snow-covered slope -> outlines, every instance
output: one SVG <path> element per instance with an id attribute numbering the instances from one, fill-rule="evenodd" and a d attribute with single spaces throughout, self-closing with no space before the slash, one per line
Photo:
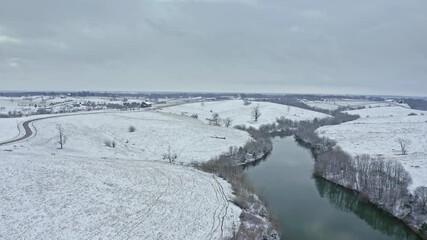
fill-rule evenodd
<path id="1" fill-rule="evenodd" d="M 35 152 L 45 151 L 56 152 L 62 156 L 85 156 L 109 158 L 122 158 L 138 160 L 167 161 L 162 159 L 163 154 L 168 153 L 169 146 L 172 154 L 177 153 L 176 163 L 188 164 L 194 161 L 206 161 L 224 152 L 228 151 L 229 147 L 242 146 L 251 138 L 248 133 L 237 129 L 209 126 L 197 120 L 188 117 L 172 114 L 152 112 L 139 112 L 113 113 L 85 115 L 79 115 L 48 119 L 33 123 L 37 130 L 37 136 L 19 144 L 19 148 L 25 148 Z M 58 124 L 62 127 L 67 138 L 67 143 L 62 151 L 57 151 L 58 143 Z M 115 148 L 105 146 L 105 141 L 113 141 L 117 144 Z M 127 131 L 130 126 L 135 126 L 136 132 Z"/>
<path id="2" fill-rule="evenodd" d="M 400 103 L 393 101 L 374 101 L 359 99 L 325 99 L 323 100 L 312 101 L 310 100 L 302 100 L 302 102 L 312 107 L 332 111 L 338 109 L 339 107 L 343 107 L 352 109 L 363 108 L 370 108 L 387 107 L 391 107 L 395 106 L 410 109 L 408 105 L 404 103 Z"/>
<path id="3" fill-rule="evenodd" d="M 0 118 L 0 142 L 11 139 L 15 137 L 19 134 L 18 124 L 21 120 L 22 119 L 14 118 Z"/>
<path id="4" fill-rule="evenodd" d="M 427 114 L 427 112 L 412 109 L 396 105 L 390 105 L 388 106 L 384 106 L 376 108 L 368 108 L 356 110 L 348 111 L 347 112 L 351 114 L 354 114 L 358 115 L 363 118 L 377 118 L 386 119 L 385 122 L 389 121 L 391 117 L 402 117 L 407 116 L 410 114 L 416 114 L 413 116 L 422 116 L 426 114 Z M 407 120 L 413 119 L 411 118 L 407 118 Z M 397 119 L 399 118 L 394 118 Z"/>
<path id="5" fill-rule="evenodd" d="M 338 109 L 340 106 L 337 104 L 333 102 L 325 101 L 304 101 L 302 102 L 308 105 L 308 106 L 313 107 L 318 109 L 322 109 L 332 111 Z"/>
<path id="6" fill-rule="evenodd" d="M 223 180 L 211 174 L 204 173 L 187 166 L 179 166 L 194 161 L 204 161 L 227 150 L 229 146 L 242 146 L 250 137 L 246 132 L 219 127 L 209 126 L 197 120 L 172 114 L 149 112 L 121 113 L 112 113 L 68 116 L 41 120 L 34 123 L 36 136 L 21 142 L 0 147 L 0 239 L 111 239 L 115 238 L 148 239 L 212 239 L 231 238 L 233 229 L 239 228 L 241 210 L 230 202 L 233 198 L 231 186 Z M 176 164 L 169 164 L 161 155 L 167 152 L 169 146 L 178 156 Z M 63 128 L 67 141 L 62 150 L 58 150 L 58 124 Z M 104 140 L 116 141 L 116 148 L 104 146 Z M 135 132 L 127 132 L 130 125 L 136 128 Z M 226 137 L 222 139 L 214 137 Z"/>
<path id="7" fill-rule="evenodd" d="M 168 107 L 163 109 L 164 112 L 169 112 L 177 114 L 184 114 L 190 116 L 196 113 L 201 121 L 208 122 L 207 119 L 212 119 L 212 114 L 217 113 L 221 119 L 232 118 L 232 125 L 243 125 L 257 127 L 263 124 L 275 123 L 276 119 L 282 116 L 295 121 L 308 120 L 312 120 L 315 118 L 324 118 L 330 116 L 325 114 L 300 108 L 284 105 L 266 102 L 253 102 L 249 105 L 244 105 L 243 100 L 232 100 L 228 101 L 209 102 L 185 104 L 172 107 Z M 256 123 L 254 122 L 251 113 L 253 108 L 259 104 L 261 115 Z"/>
<path id="8" fill-rule="evenodd" d="M 233 226 L 239 227 L 240 209 L 228 201 L 232 198 L 230 185 L 221 179 L 188 167 L 162 163 L 122 160 L 104 160 L 99 158 L 67 157 L 48 154 L 38 154 L 31 152 L 8 152 L 0 151 L 0 206 L 0 239 L 168 239 L 218 239 L 231 236 Z"/>
<path id="9" fill-rule="evenodd" d="M 367 154 L 374 155 L 382 155 L 387 159 L 400 161 L 413 178 L 413 183 L 412 187 L 423 186 L 427 186 L 427 112 L 419 111 L 397 106 L 387 107 L 369 108 L 347 112 L 354 114 L 358 114 L 362 117 L 355 121 L 349 122 L 339 125 L 329 126 L 325 126 L 318 129 L 319 134 L 330 138 L 337 141 L 338 145 L 348 152 L 353 155 Z M 402 155 L 399 145 L 397 141 L 398 138 L 408 139 L 412 142 L 409 146 L 407 155 Z M 411 116 L 407 116 L 412 113 L 417 115 Z"/>
<path id="10" fill-rule="evenodd" d="M 308 105 L 315 108 L 333 111 L 334 110 L 338 109 L 340 107 L 355 108 L 355 107 L 359 108 L 363 107 L 368 108 L 382 107 L 389 106 L 398 105 L 397 103 L 387 102 L 375 101 L 371 101 L 359 99 L 326 99 L 322 101 L 312 101 L 304 100 L 303 102 Z"/>

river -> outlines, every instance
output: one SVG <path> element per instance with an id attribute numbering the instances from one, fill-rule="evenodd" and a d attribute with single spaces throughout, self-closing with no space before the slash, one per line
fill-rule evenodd
<path id="1" fill-rule="evenodd" d="M 273 141 L 273 152 L 265 159 L 245 168 L 245 174 L 255 188 L 255 192 L 266 200 L 268 206 L 276 216 L 280 226 L 281 236 L 286 240 L 372 240 L 394 240 L 398 239 L 409 240 L 421 240 L 411 230 L 399 221 L 368 203 L 362 202 L 354 192 L 313 176 L 314 160 L 309 150 L 301 146 L 291 137 L 280 138 L 276 137 Z"/>

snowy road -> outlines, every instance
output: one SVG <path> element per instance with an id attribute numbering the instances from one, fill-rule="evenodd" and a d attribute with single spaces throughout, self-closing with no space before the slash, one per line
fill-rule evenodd
<path id="1" fill-rule="evenodd" d="M 15 139 L 8 140 L 3 142 L 0 142 L 0 146 L 21 141 L 31 136 L 33 133 L 30 127 L 29 126 L 30 123 L 34 121 L 35 120 L 28 120 L 23 123 L 23 126 L 25 133 L 24 135 L 19 137 Z M 19 125 L 18 128 L 19 130 Z"/>

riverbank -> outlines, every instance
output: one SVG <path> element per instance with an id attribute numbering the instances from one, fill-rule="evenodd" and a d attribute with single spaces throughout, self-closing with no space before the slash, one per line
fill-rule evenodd
<path id="1" fill-rule="evenodd" d="M 270 154 L 273 148 L 271 138 L 262 132 L 252 128 L 246 129 L 254 139 L 246 143 L 244 147 L 236 148 L 230 148 L 229 152 L 221 155 L 204 163 L 194 163 L 193 166 L 198 169 L 207 172 L 215 174 L 224 179 L 232 185 L 234 195 L 236 196 L 233 202 L 242 209 L 242 213 L 240 217 L 241 223 L 238 229 L 235 229 L 235 233 L 233 239 L 252 239 L 275 240 L 279 240 L 280 236 L 277 230 L 277 224 L 272 214 L 267 207 L 265 202 L 255 193 L 253 187 L 244 176 L 244 165 L 252 163 L 265 158 Z"/>
<path id="2" fill-rule="evenodd" d="M 276 223 L 273 216 L 259 196 L 255 194 L 252 185 L 248 182 L 244 176 L 242 166 L 232 165 L 229 161 L 225 160 L 233 156 L 223 156 L 205 163 L 192 165 L 196 168 L 203 171 L 215 174 L 228 182 L 232 185 L 233 193 L 235 196 L 233 203 L 242 209 L 242 212 L 240 216 L 241 223 L 239 227 L 234 229 L 234 237 L 231 239 L 254 239 L 277 240 L 281 239 L 277 229 Z"/>
<path id="3" fill-rule="evenodd" d="M 277 233 L 277 228 L 274 228 L 274 219 L 269 216 L 273 215 L 266 210 L 265 205 L 254 192 L 253 186 L 246 181 L 241 170 L 235 165 L 247 166 L 255 164 L 258 160 L 269 156 L 273 149 L 271 140 L 276 134 L 290 136 L 288 135 L 301 136 L 299 142 L 303 144 L 317 158 L 318 155 L 336 149 L 336 143 L 326 138 L 321 138 L 314 132 L 318 127 L 326 125 L 337 124 L 356 119 L 359 117 L 340 112 L 334 112 L 334 118 L 311 121 L 294 122 L 284 118 L 277 119 L 277 123 L 266 125 L 262 125 L 258 129 L 242 127 L 237 128 L 248 132 L 255 140 L 248 143 L 242 148 L 230 148 L 229 152 L 218 157 L 198 168 L 205 171 L 217 174 L 232 184 L 235 195 L 236 195 L 235 204 L 245 210 L 241 217 L 242 222 L 241 227 L 236 234 L 236 239 L 251 237 L 247 234 L 251 232 L 256 232 L 258 238 L 273 236 Z M 328 178 L 331 175 L 325 175 L 319 174 L 319 167 L 316 160 L 314 166 L 317 174 L 327 181 L 338 185 L 355 192 L 358 194 L 358 199 L 364 199 L 377 209 L 392 216 L 410 228 L 418 236 L 423 237 L 414 225 L 413 225 L 403 217 L 400 207 L 405 206 L 404 204 L 398 205 L 387 205 L 399 210 L 399 215 L 384 206 L 381 202 L 375 202 L 370 196 L 358 191 L 351 184 L 356 179 L 349 179 L 345 182 L 334 181 L 334 177 Z M 341 173 L 343 167 L 352 171 L 356 171 L 355 166 L 342 166 L 341 158 L 350 159 L 350 156 L 342 151 L 338 151 L 338 156 L 324 156 L 325 159 L 332 158 L 337 158 L 328 166 L 333 166 L 335 173 Z M 406 179 L 406 175 L 399 165 L 395 165 L 398 172 L 403 174 L 403 179 L 397 183 L 402 192 L 398 194 L 406 194 L 406 190 L 409 183 Z M 254 222 L 258 224 L 265 225 L 260 229 L 250 229 L 255 225 Z M 272 235 L 269 235 L 269 229 L 275 229 Z"/>
<path id="4" fill-rule="evenodd" d="M 398 220 L 404 224 L 414 232 L 418 236 L 423 239 L 427 239 L 427 235 L 422 233 L 419 226 L 416 225 L 411 219 L 410 213 L 412 208 L 409 201 L 401 204 L 394 204 L 393 208 L 387 208 L 385 204 L 376 201 L 369 197 L 369 195 L 357 189 L 351 184 L 347 181 L 340 181 L 333 177 L 329 174 L 325 174 L 322 170 L 317 170 L 313 173 L 318 177 L 349 190 L 353 191 L 358 194 L 359 198 L 362 199 L 387 214 Z M 302 146 L 310 150 L 314 157 L 315 161 L 315 168 L 316 170 L 316 166 L 319 162 L 318 158 L 321 153 L 318 144 L 314 144 L 307 140 L 295 135 L 294 137 L 297 142 Z M 341 152 L 343 150 L 338 150 Z"/>
<path id="5" fill-rule="evenodd" d="M 321 178 L 313 177 L 313 158 L 310 150 L 301 146 L 291 136 L 282 138 L 273 138 L 273 150 L 267 159 L 248 164 L 245 169 L 245 176 L 254 188 L 255 193 L 261 196 L 267 203 L 279 224 L 278 230 L 283 238 L 290 240 L 309 240 L 342 239 L 363 240 L 367 239 L 384 240 L 420 240 L 412 231 L 399 221 L 379 210 L 374 206 L 361 200 L 355 192 L 333 184 Z"/>

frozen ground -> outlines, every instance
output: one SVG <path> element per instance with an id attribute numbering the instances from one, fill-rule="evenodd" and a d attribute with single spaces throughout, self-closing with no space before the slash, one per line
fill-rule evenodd
<path id="1" fill-rule="evenodd" d="M 23 127 L 23 123 L 28 120 L 44 118 L 49 118 L 53 117 L 55 118 L 60 116 L 69 115 L 93 114 L 104 113 L 115 113 L 119 111 L 115 110 L 101 110 L 103 111 L 80 112 L 73 113 L 53 114 L 44 114 L 27 116 L 23 117 L 7 118 L 0 118 L 0 144 L 9 140 L 15 139 L 24 135 L 25 135 L 25 131 Z"/>
<path id="2" fill-rule="evenodd" d="M 112 113 L 88 115 L 77 115 L 43 120 L 35 122 L 35 136 L 25 141 L 0 147 L 0 223 L 0 239 L 99 239 L 129 238 L 136 239 L 218 239 L 231 236 L 233 227 L 238 229 L 240 209 L 231 203 L 232 197 L 231 186 L 221 179 L 185 166 L 179 166 L 194 161 L 205 161 L 214 156 L 228 150 L 228 146 L 242 146 L 249 137 L 248 133 L 234 129 L 209 126 L 197 120 L 182 116 L 153 112 L 138 112 L 134 113 Z M 60 123 L 68 139 L 63 150 L 57 149 L 58 132 L 56 128 Z M 170 164 L 161 157 L 169 147 L 178 155 L 177 164 Z M 104 146 L 104 140 L 116 141 L 116 147 L 112 148 Z M 132 124 L 137 130 L 132 133 L 127 131 Z M 226 137 L 221 139 L 214 137 Z"/>
<path id="3" fill-rule="evenodd" d="M 340 107 L 351 108 L 355 109 L 356 108 L 368 108 L 387 107 L 398 106 L 406 108 L 410 108 L 407 104 L 403 103 L 399 103 L 391 101 L 374 101 L 359 99 L 326 99 L 324 100 L 312 101 L 306 100 L 302 100 L 302 102 L 312 107 L 332 111 L 337 109 Z"/>
<path id="4" fill-rule="evenodd" d="M 315 118 L 324 118 L 330 116 L 328 115 L 317 112 L 290 106 L 265 102 L 253 102 L 249 105 L 244 105 L 243 100 L 231 100 L 227 101 L 193 103 L 187 104 L 164 108 L 162 111 L 178 114 L 183 114 L 189 116 L 193 114 L 197 114 L 199 119 L 205 122 L 210 122 L 206 119 L 211 119 L 213 113 L 218 113 L 221 119 L 232 118 L 232 125 L 243 125 L 257 127 L 263 124 L 275 123 L 276 119 L 282 116 L 295 121 L 308 120 L 312 120 Z M 257 123 L 253 121 L 251 113 L 253 107 L 257 106 L 259 104 L 261 115 Z"/>
<path id="5" fill-rule="evenodd" d="M 339 107 L 339 105 L 332 103 L 334 102 L 324 101 L 301 101 L 311 107 L 332 111 L 338 109 Z"/>
<path id="6" fill-rule="evenodd" d="M 353 155 L 367 154 L 374 155 L 382 155 L 387 159 L 400 161 L 412 177 L 413 181 L 412 189 L 420 185 L 427 186 L 427 112 L 414 110 L 399 106 L 368 108 L 358 110 L 348 111 L 349 113 L 361 115 L 361 119 L 339 125 L 321 127 L 317 130 L 320 135 L 325 136 L 337 141 L 338 145 L 348 152 Z M 408 155 L 402 155 L 397 140 L 399 138 L 408 139 L 412 142 L 409 146 Z M 407 115 L 412 113 L 417 115 L 412 116 Z"/>
<path id="7" fill-rule="evenodd" d="M 168 152 L 170 146 L 171 153 L 177 153 L 176 164 L 189 164 L 194 161 L 206 161 L 224 152 L 228 151 L 231 146 L 243 146 L 250 138 L 248 133 L 237 129 L 209 126 L 197 120 L 187 117 L 173 114 L 144 111 L 132 113 L 113 113 L 69 116 L 33 122 L 36 129 L 36 137 L 14 145 L 19 149 L 27 149 L 32 152 L 40 152 L 44 151 L 55 152 L 63 156 L 78 156 L 112 158 L 122 158 L 138 160 L 167 161 L 162 159 L 163 155 Z M 57 151 L 58 143 L 58 124 L 62 127 L 67 138 L 67 142 L 63 151 Z M 105 141 L 116 142 L 116 147 L 105 147 Z M 136 132 L 127 131 L 130 126 L 135 126 Z"/>
<path id="8" fill-rule="evenodd" d="M 372 108 L 397 105 L 397 103 L 390 102 L 376 101 L 372 101 L 357 99 L 324 99 L 326 100 L 312 101 L 304 100 L 303 103 L 315 108 L 333 111 L 341 107 L 353 108 L 358 107 Z"/>
<path id="9" fill-rule="evenodd" d="M 240 209 L 228 201 L 232 198 L 230 185 L 223 180 L 208 174 L 186 167 L 162 163 L 124 160 L 105 160 L 98 158 L 72 157 L 59 157 L 55 155 L 24 152 L 17 153 L 1 151 L 0 156 L 0 193 L 0 239 L 218 239 L 232 236 L 232 226 L 239 226 Z"/>
<path id="10" fill-rule="evenodd" d="M 2 140 L 6 140 L 11 139 L 15 137 L 19 134 L 19 130 L 17 126 L 18 124 L 22 119 L 14 118 L 0 118 L 0 143 Z"/>

